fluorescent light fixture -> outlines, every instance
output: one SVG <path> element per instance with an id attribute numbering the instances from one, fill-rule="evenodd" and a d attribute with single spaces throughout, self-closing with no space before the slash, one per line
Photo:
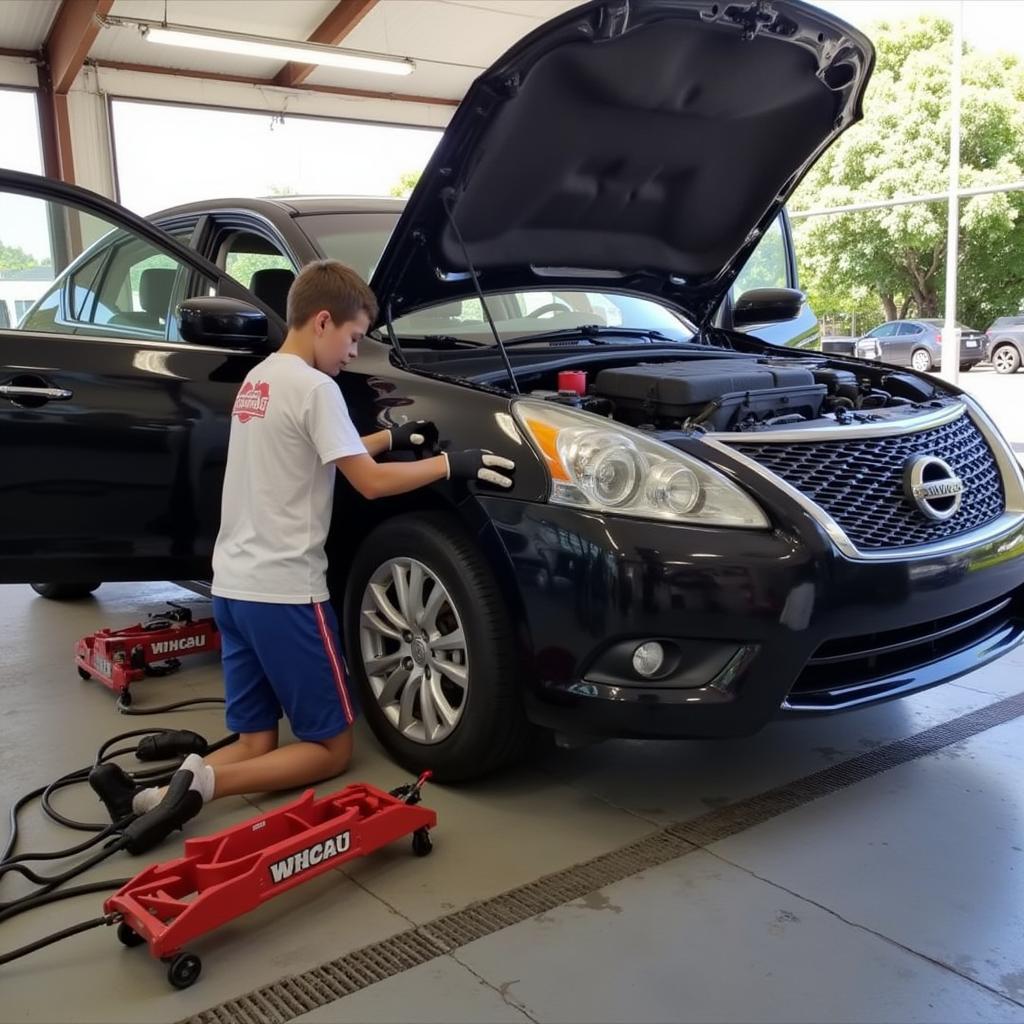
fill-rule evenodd
<path id="1" fill-rule="evenodd" d="M 367 72 L 402 76 L 411 74 L 415 68 L 414 62 L 406 58 L 381 56 L 314 43 L 282 41 L 260 36 L 211 30 L 196 27 L 137 21 L 109 17 L 102 20 L 106 24 L 115 25 L 136 24 L 148 42 L 180 47 L 307 64 L 326 65 Z"/>

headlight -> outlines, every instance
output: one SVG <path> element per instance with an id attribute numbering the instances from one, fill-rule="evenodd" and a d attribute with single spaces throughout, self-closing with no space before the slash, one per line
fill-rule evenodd
<path id="1" fill-rule="evenodd" d="M 547 467 L 551 480 L 551 503 L 645 518 L 700 525 L 766 529 L 770 524 L 760 507 L 744 492 L 716 470 L 636 430 L 616 424 L 595 415 L 546 402 L 526 399 L 514 403 L 515 416 Z"/>

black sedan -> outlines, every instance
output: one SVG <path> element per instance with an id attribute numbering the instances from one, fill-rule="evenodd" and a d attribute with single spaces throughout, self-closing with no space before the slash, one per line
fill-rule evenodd
<path id="1" fill-rule="evenodd" d="M 574 736 L 707 737 L 750 734 L 779 714 L 818 715 L 887 699 L 948 680 L 1000 656 L 1024 640 L 1024 476 L 987 415 L 969 397 L 921 373 L 768 344 L 736 328 L 798 321 L 804 298 L 791 288 L 756 288 L 728 303 L 733 284 L 812 161 L 857 118 L 874 57 L 867 38 L 829 15 L 780 0 L 762 8 L 681 0 L 633 0 L 627 14 L 603 2 L 578 7 L 526 37 L 471 87 L 404 210 L 371 201 L 342 210 L 283 200 L 276 213 L 244 201 L 167 213 L 159 227 L 79 188 L 0 170 L 1 219 L 53 260 L 55 282 L 15 329 L 0 329 L 0 426 L 4 439 L 0 581 L 88 586 L 88 580 L 207 578 L 216 534 L 230 411 L 240 381 L 284 336 L 280 302 L 295 269 L 315 250 L 371 271 L 382 317 L 338 383 L 362 432 L 411 419 L 433 419 L 452 448 L 484 447 L 517 460 L 515 488 L 500 495 L 449 482 L 399 498 L 366 503 L 341 481 L 328 548 L 332 594 L 341 608 L 348 658 L 371 728 L 400 762 L 447 779 L 476 777 L 524 750 L 531 725 Z"/>

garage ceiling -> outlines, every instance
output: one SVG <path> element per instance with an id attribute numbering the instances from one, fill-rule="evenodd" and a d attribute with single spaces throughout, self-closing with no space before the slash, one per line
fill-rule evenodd
<path id="1" fill-rule="evenodd" d="M 290 41 L 308 41 L 327 18 L 339 23 L 352 22 L 342 40 L 322 40 L 347 48 L 414 59 L 415 72 L 401 79 L 334 67 L 302 69 L 304 86 L 380 91 L 459 100 L 474 78 L 508 47 L 543 22 L 578 4 L 579 0 L 286 0 L 211 1 L 205 0 L 115 0 L 108 13 L 111 17 L 161 21 L 216 30 L 242 32 Z M 87 59 L 102 64 L 134 65 L 218 76 L 229 75 L 288 85 L 281 76 L 284 66 L 278 61 L 162 46 L 145 41 L 136 27 L 103 27 L 90 47 Z M 0 50 L 41 51 L 61 7 L 62 0 L 1 0 Z M 83 0 L 63 0 L 66 5 Z"/>

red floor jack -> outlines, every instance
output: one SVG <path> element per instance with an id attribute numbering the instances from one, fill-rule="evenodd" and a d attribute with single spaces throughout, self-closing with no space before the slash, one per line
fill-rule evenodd
<path id="1" fill-rule="evenodd" d="M 220 635 L 213 618 L 194 619 L 189 608 L 171 603 L 168 611 L 149 615 L 147 621 L 121 630 L 102 629 L 79 640 L 76 646 L 76 667 L 82 679 L 95 678 L 117 694 L 121 703 L 126 706 L 131 704 L 130 685 L 146 677 L 167 675 L 180 668 L 180 656 L 220 651 Z"/>
<path id="2" fill-rule="evenodd" d="M 283 892 L 357 857 L 365 856 L 411 833 L 414 854 L 424 857 L 432 848 L 429 830 L 436 826 L 436 812 L 418 806 L 421 789 L 432 773 L 426 772 L 414 783 L 386 793 L 366 784 L 351 784 L 335 794 L 315 800 L 312 789 L 282 808 L 207 837 L 186 840 L 183 858 L 148 867 L 104 902 L 104 913 L 118 915 L 117 939 L 130 948 L 148 942 L 151 955 L 169 963 L 168 979 L 175 988 L 187 988 L 200 977 L 201 959 L 183 949 L 187 943 L 254 909 Z"/>

